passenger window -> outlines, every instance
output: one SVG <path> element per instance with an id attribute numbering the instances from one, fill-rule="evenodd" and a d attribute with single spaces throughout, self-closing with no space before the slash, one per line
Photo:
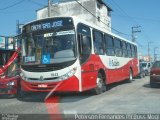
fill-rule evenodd
<path id="1" fill-rule="evenodd" d="M 88 36 L 82 35 L 82 54 L 86 54 L 87 55 L 91 53 L 91 38 Z"/>
<path id="2" fill-rule="evenodd" d="M 136 59 L 137 57 L 137 46 L 134 46 L 135 56 Z"/>
<path id="3" fill-rule="evenodd" d="M 122 57 L 122 50 L 121 41 L 119 39 L 115 38 L 114 41 L 115 53 L 117 57 Z"/>
<path id="4" fill-rule="evenodd" d="M 124 57 L 128 57 L 127 46 L 126 42 L 124 40 L 122 43 L 123 56 Z"/>
<path id="5" fill-rule="evenodd" d="M 128 42 L 127 47 L 128 57 L 131 58 L 132 56 L 131 50 L 131 46 Z"/>
<path id="6" fill-rule="evenodd" d="M 135 54 L 134 45 L 131 45 L 131 50 L 133 59 L 135 56 Z"/>
<path id="7" fill-rule="evenodd" d="M 113 40 L 111 36 L 105 35 L 105 51 L 108 56 L 114 56 L 115 55 L 114 46 Z"/>
<path id="8" fill-rule="evenodd" d="M 97 31 L 93 31 L 93 36 L 94 46 L 95 54 L 102 55 L 104 55 L 104 51 L 103 38 L 103 34 Z"/>

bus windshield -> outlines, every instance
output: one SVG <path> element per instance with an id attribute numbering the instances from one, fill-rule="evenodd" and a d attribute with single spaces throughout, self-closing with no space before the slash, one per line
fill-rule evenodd
<path id="1" fill-rule="evenodd" d="M 72 61 L 76 59 L 76 55 L 75 32 L 73 29 L 67 30 L 66 29 L 64 30 L 61 29 L 53 32 L 38 34 L 34 33 L 30 33 L 23 38 L 22 43 L 22 48 L 23 64 L 31 65 L 40 64 L 53 64 L 67 62 Z"/>

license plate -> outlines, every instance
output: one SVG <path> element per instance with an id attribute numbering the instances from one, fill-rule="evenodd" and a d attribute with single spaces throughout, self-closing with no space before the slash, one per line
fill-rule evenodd
<path id="1" fill-rule="evenodd" d="M 47 88 L 47 85 L 45 84 L 39 84 L 38 87 L 41 88 Z"/>

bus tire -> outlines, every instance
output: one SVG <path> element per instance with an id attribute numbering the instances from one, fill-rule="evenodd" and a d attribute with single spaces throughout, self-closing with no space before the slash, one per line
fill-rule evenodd
<path id="1" fill-rule="evenodd" d="M 129 74 L 128 82 L 131 83 L 133 80 L 133 74 L 132 69 L 130 69 Z"/>
<path id="2" fill-rule="evenodd" d="M 102 93 L 106 91 L 106 86 L 101 73 L 98 73 L 98 75 L 96 83 L 97 86 L 96 87 L 94 90 L 94 93 L 97 95 Z"/>

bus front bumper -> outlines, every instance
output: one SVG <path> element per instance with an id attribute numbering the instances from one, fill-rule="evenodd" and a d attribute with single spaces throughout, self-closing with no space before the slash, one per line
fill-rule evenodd
<path id="1" fill-rule="evenodd" d="M 78 92 L 79 90 L 79 81 L 77 77 L 76 76 L 72 76 L 72 77 L 66 80 L 61 81 L 59 82 L 30 82 L 23 80 L 21 80 L 21 87 L 23 91 L 30 92 L 49 92 L 51 91 L 61 82 L 61 85 L 57 87 L 55 91 L 58 92 Z"/>

